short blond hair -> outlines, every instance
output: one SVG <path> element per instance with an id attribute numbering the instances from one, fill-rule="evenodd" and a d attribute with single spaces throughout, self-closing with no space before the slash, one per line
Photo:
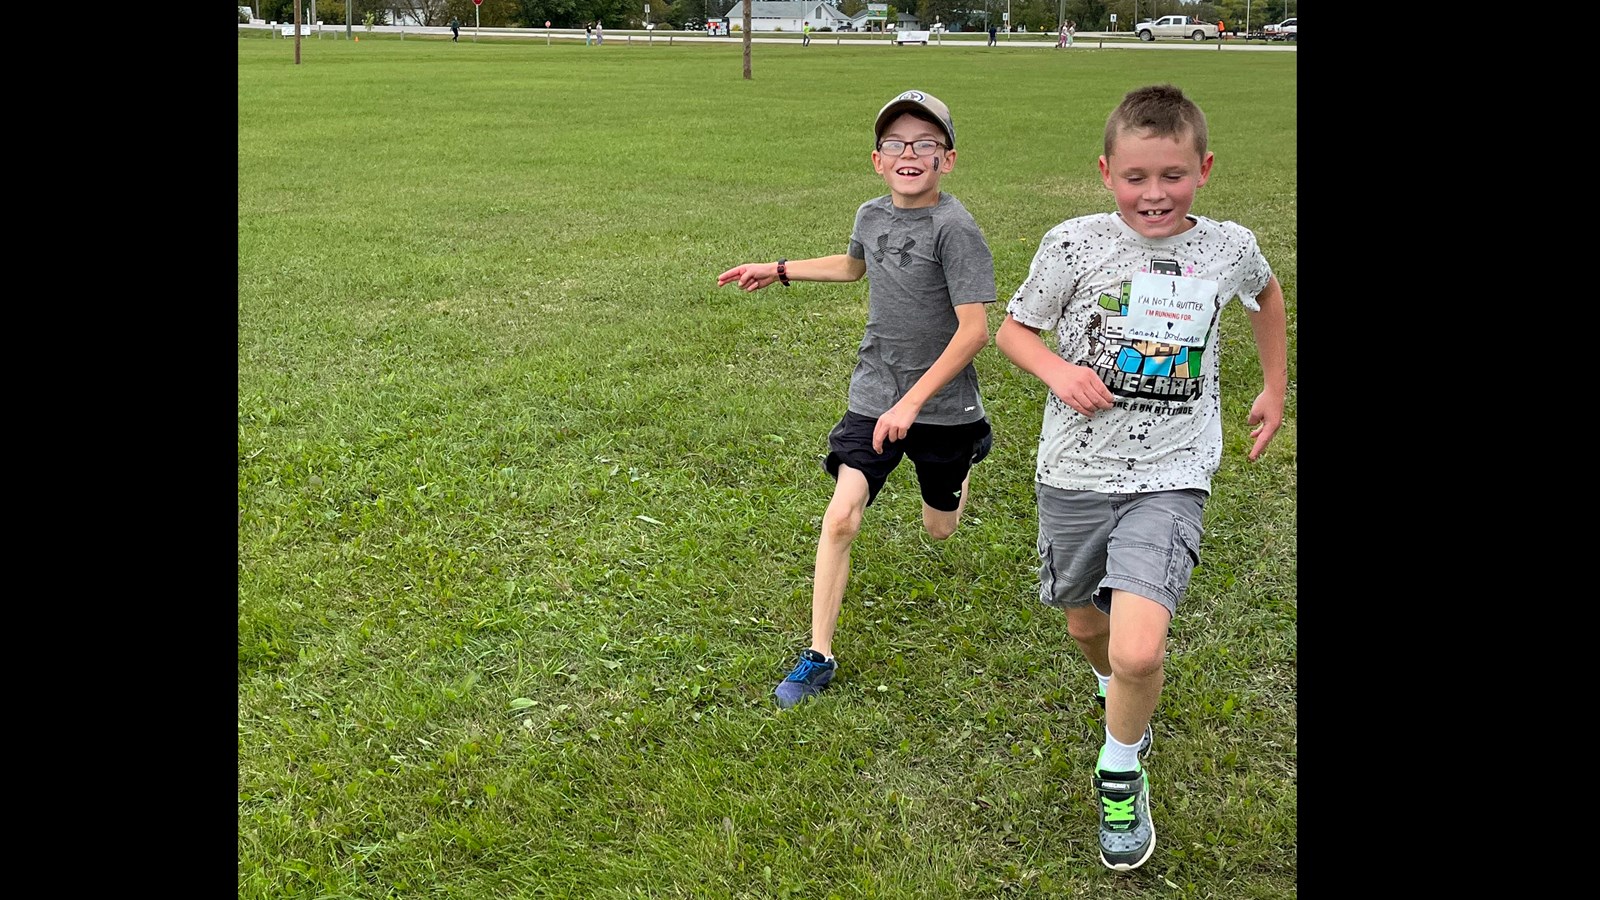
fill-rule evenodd
<path id="1" fill-rule="evenodd" d="M 1104 154 L 1109 158 L 1112 154 L 1116 140 L 1124 130 L 1136 130 L 1150 136 L 1179 138 L 1186 134 L 1191 137 L 1198 155 L 1204 158 L 1208 144 L 1208 127 L 1204 112 L 1176 86 L 1169 84 L 1142 87 L 1128 92 L 1107 119 L 1104 138 Z"/>

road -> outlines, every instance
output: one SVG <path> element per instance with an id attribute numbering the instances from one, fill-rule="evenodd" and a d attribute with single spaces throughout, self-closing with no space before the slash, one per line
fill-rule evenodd
<path id="1" fill-rule="evenodd" d="M 1223 52 L 1297 52 L 1297 42 L 1247 42 L 1241 39 L 1199 42 L 1174 40 L 1139 42 L 1124 32 L 1120 40 L 1108 40 L 1103 33 L 1080 32 L 1069 50 L 1097 49 L 1146 51 L 1169 50 Z M 714 37 L 692 32 L 656 32 L 607 29 L 605 45 L 630 46 L 634 44 L 715 43 L 742 45 L 742 36 Z M 461 27 L 461 42 L 470 42 L 475 36 L 513 39 L 583 41 L 583 29 L 474 28 L 470 23 Z M 889 35 L 812 32 L 812 46 L 892 45 Z M 999 36 L 999 47 L 1055 49 L 1055 34 L 1015 34 Z M 986 34 L 965 32 L 959 37 L 936 37 L 927 48 L 988 49 Z M 373 26 L 370 30 L 375 33 L 449 38 L 449 26 Z M 302 23 L 302 40 L 344 39 L 345 26 L 324 24 L 320 30 Z M 752 37 L 752 44 L 801 44 L 800 34 L 761 32 Z M 265 23 L 239 24 L 241 30 L 267 30 L 272 27 Z M 363 24 L 350 29 L 355 37 L 369 32 Z"/>

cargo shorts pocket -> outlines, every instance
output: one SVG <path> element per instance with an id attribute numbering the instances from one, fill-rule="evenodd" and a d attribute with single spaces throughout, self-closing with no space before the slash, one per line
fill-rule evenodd
<path id="1" fill-rule="evenodd" d="M 1174 515 L 1171 541 L 1167 561 L 1166 586 L 1175 598 L 1185 596 L 1194 569 L 1199 565 L 1200 555 L 1201 529 L 1187 520 Z"/>
<path id="2" fill-rule="evenodd" d="M 1047 604 L 1053 602 L 1056 580 L 1056 571 L 1053 558 L 1051 545 L 1041 533 L 1036 540 L 1036 549 L 1039 561 L 1038 569 L 1040 588 L 1040 599 Z"/>
<path id="3" fill-rule="evenodd" d="M 1059 548 L 1047 538 L 1039 537 L 1036 546 L 1039 558 L 1040 598 L 1043 603 L 1060 608 L 1085 605 L 1091 601 L 1098 589 L 1099 575 L 1087 575 L 1083 570 L 1084 560 Z"/>

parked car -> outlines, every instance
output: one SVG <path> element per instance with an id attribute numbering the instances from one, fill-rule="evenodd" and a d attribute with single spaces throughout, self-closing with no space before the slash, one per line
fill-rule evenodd
<path id="1" fill-rule="evenodd" d="M 1279 23 L 1265 26 L 1263 30 L 1264 36 L 1269 40 L 1297 40 L 1297 18 L 1288 18 Z"/>
<path id="2" fill-rule="evenodd" d="M 856 30 L 853 24 L 849 22 L 845 22 L 838 25 L 836 29 L 839 32 L 850 32 Z"/>

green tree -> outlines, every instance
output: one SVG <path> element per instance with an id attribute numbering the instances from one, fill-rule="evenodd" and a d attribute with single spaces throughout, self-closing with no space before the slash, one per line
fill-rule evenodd
<path id="1" fill-rule="evenodd" d="M 521 21 L 518 16 L 520 11 L 515 0 L 483 0 L 482 4 L 475 9 L 471 0 L 447 0 L 440 15 L 442 20 L 439 24 L 446 24 L 453 18 L 459 19 L 464 26 L 468 26 L 476 22 L 486 27 L 514 27 L 519 26 L 534 27 L 535 23 Z M 537 26 L 542 27 L 544 19 L 538 19 Z"/>
<path id="2" fill-rule="evenodd" d="M 293 0 L 258 0 L 256 5 L 257 15 L 266 21 L 293 22 Z M 350 0 L 353 24 L 364 22 L 367 12 L 376 14 L 375 24 L 384 24 L 388 21 L 384 11 L 391 5 L 384 0 Z M 345 25 L 346 0 L 318 0 L 316 18 L 320 19 L 327 25 Z M 310 0 L 301 0 L 301 11 L 302 23 L 313 23 Z"/>
<path id="3" fill-rule="evenodd" d="M 552 22 L 552 27 L 571 28 L 581 27 L 585 22 L 593 21 L 595 17 L 587 0 L 513 0 L 516 9 L 512 17 L 517 24 L 524 27 L 542 26 L 547 20 Z"/>
<path id="4" fill-rule="evenodd" d="M 1109 11 L 1105 0 L 1064 0 L 1061 6 L 1060 17 L 1076 22 L 1079 31 L 1102 31 L 1109 30 Z"/>
<path id="5" fill-rule="evenodd" d="M 914 9 L 924 28 L 931 28 L 936 21 L 948 26 L 965 22 L 965 2 L 961 0 L 924 0 Z"/>

